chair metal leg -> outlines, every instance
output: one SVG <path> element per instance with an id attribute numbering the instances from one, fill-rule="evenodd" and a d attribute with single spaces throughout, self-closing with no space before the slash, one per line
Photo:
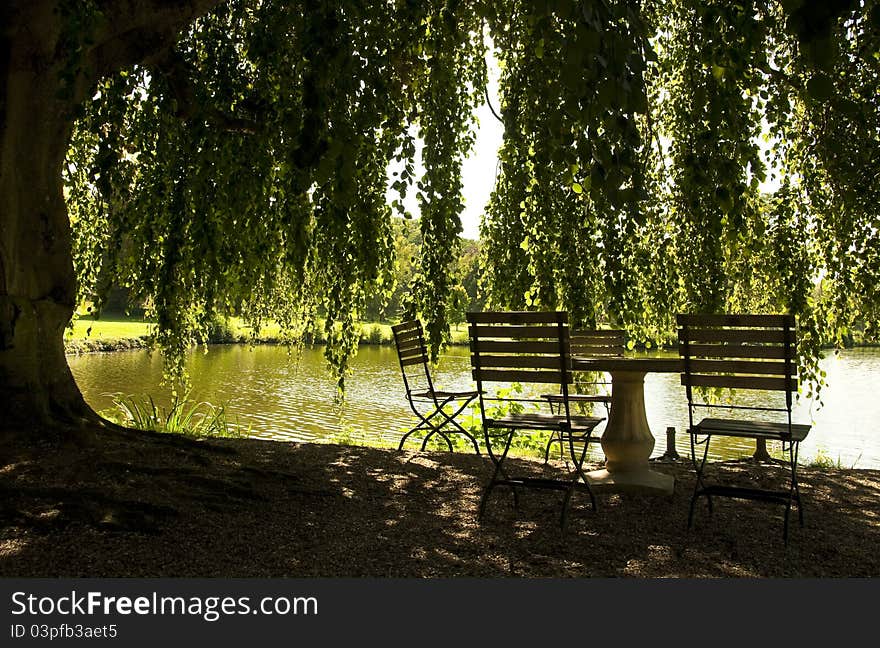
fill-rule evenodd
<path id="1" fill-rule="evenodd" d="M 705 468 L 711 436 L 707 436 L 705 440 L 701 442 L 705 445 L 702 460 L 698 463 L 696 457 L 696 436 L 691 430 L 691 456 L 694 466 L 696 474 L 696 480 L 689 508 L 688 523 L 688 529 L 692 528 L 694 510 L 696 502 L 701 494 L 706 494 L 708 506 L 711 515 L 713 511 L 711 496 L 707 493 L 703 493 L 705 486 L 703 479 L 703 472 Z"/>
<path id="2" fill-rule="evenodd" d="M 438 413 L 437 408 L 426 416 L 416 408 L 414 401 L 410 398 L 408 402 L 411 410 L 419 420 L 419 423 L 406 433 L 401 439 L 398 446 L 398 451 L 402 450 L 404 444 L 409 437 L 416 432 L 424 430 L 431 430 L 427 436 L 426 440 L 438 429 L 431 421 Z M 421 449 L 424 450 L 424 442 Z"/>
<path id="3" fill-rule="evenodd" d="M 500 464 L 494 454 L 488 429 L 484 426 L 485 447 L 490 458 L 494 465 L 494 470 L 492 476 L 484 490 L 481 500 L 478 513 L 478 519 L 482 519 L 484 514 L 487 501 L 489 496 L 495 485 L 500 468 Z"/>
<path id="4" fill-rule="evenodd" d="M 556 430 L 551 432 L 551 436 L 545 449 L 545 457 L 544 464 L 548 463 L 549 459 L 549 452 L 550 448 L 554 442 L 559 443 L 559 453 L 561 462 L 565 457 L 565 439 L 564 439 L 561 431 Z M 561 405 L 559 405 L 558 409 L 554 408 L 552 399 L 549 403 L 550 413 L 553 414 L 561 414 L 563 410 Z"/>
<path id="5" fill-rule="evenodd" d="M 456 421 L 455 418 L 473 401 L 475 397 L 470 397 L 463 402 L 451 415 L 446 413 L 442 408 L 454 401 L 454 398 L 447 398 L 440 406 L 439 413 L 445 420 L 440 427 L 450 425 L 455 428 L 458 433 L 462 434 L 468 438 L 474 446 L 476 454 L 480 456 L 479 446 L 474 436 Z M 450 450 L 451 452 L 451 443 Z"/>
<path id="6" fill-rule="evenodd" d="M 574 473 L 570 486 L 566 492 L 563 501 L 561 517 L 561 526 L 564 533 L 567 526 L 567 513 L 569 501 L 574 490 L 582 480 L 586 488 L 590 498 L 593 511 L 596 512 L 597 508 L 595 496 L 589 484 L 589 480 L 583 471 L 582 465 L 588 450 L 591 431 L 586 434 L 583 440 L 583 448 L 580 453 L 580 458 L 578 459 L 574 446 L 573 434 L 568 434 L 568 444 L 571 457 L 574 464 Z"/>
<path id="7" fill-rule="evenodd" d="M 797 478 L 797 471 L 799 447 L 799 442 L 794 447 L 794 454 L 792 460 L 792 479 L 794 496 L 797 503 L 800 528 L 804 528 L 804 523 L 803 506 L 799 490 L 799 482 Z"/>
<path id="8" fill-rule="evenodd" d="M 500 457 L 496 456 L 492 449 L 491 439 L 488 432 L 488 428 L 484 428 L 484 434 L 487 453 L 496 467 L 491 478 L 484 490 L 479 509 L 478 519 L 482 519 L 489 496 L 497 484 L 511 481 L 503 467 L 503 463 L 506 458 L 511 445 L 515 430 L 509 428 L 504 449 Z M 517 489 L 513 484 L 510 484 L 513 493 L 514 501 L 514 507 L 518 509 L 518 503 L 519 501 Z M 501 475 L 503 479 L 499 480 L 498 475 Z"/>
<path id="9" fill-rule="evenodd" d="M 439 434 L 446 442 L 450 453 L 454 448 L 451 440 L 442 429 L 447 426 L 452 426 L 457 432 L 466 436 L 474 446 L 476 454 L 480 455 L 478 443 L 475 438 L 454 419 L 473 401 L 475 397 L 466 398 L 460 406 L 450 415 L 442 409 L 457 399 L 453 397 L 445 399 L 442 403 L 435 401 L 433 411 L 427 416 L 418 410 L 413 401 L 409 400 L 410 407 L 414 414 L 419 418 L 420 422 L 402 437 L 398 446 L 398 451 L 402 450 L 405 442 L 416 431 L 429 430 L 421 445 L 421 450 L 424 451 L 430 438 L 435 434 Z M 438 423 L 431 422 L 436 416 L 444 419 Z"/>
<path id="10" fill-rule="evenodd" d="M 398 447 L 398 451 L 402 451 L 403 446 L 408 438 L 414 433 L 418 431 L 427 429 L 422 422 L 418 424 L 406 433 L 404 434 L 399 443 Z"/>
<path id="11" fill-rule="evenodd" d="M 560 460 L 564 460 L 564 448 L 565 442 L 561 432 L 553 431 L 545 448 L 544 459 L 545 464 L 549 462 L 549 452 L 553 443 L 558 443 L 560 450 Z"/>
<path id="12" fill-rule="evenodd" d="M 804 525 L 803 508 L 799 490 L 799 485 L 797 477 L 797 463 L 799 443 L 792 441 L 789 445 L 789 459 L 791 474 L 791 480 L 788 500 L 784 520 L 784 532 L 783 536 L 785 545 L 788 545 L 789 531 L 789 522 L 790 510 L 793 503 L 797 504 L 799 524 L 802 529 Z"/>
<path id="13" fill-rule="evenodd" d="M 550 439 L 549 439 L 545 448 L 544 459 L 544 463 L 547 464 L 549 460 L 549 454 L 550 448 L 555 439 L 555 433 L 551 433 Z"/>
<path id="14" fill-rule="evenodd" d="M 443 438 L 446 442 L 448 446 L 449 452 L 453 452 L 453 445 L 450 439 L 439 429 L 434 429 L 428 434 L 424 437 L 421 447 L 421 451 L 424 451 L 430 438 L 435 434 L 436 434 Z"/>
<path id="15" fill-rule="evenodd" d="M 573 437 L 569 436 L 569 449 L 575 469 L 575 478 L 573 484 L 580 483 L 577 481 L 579 477 L 586 488 L 590 498 L 593 511 L 597 511 L 597 506 L 595 496 L 588 479 L 583 470 L 583 463 L 588 452 L 590 439 L 592 432 L 590 430 L 583 439 L 583 447 L 578 460 L 575 454 Z"/>
<path id="16" fill-rule="evenodd" d="M 696 491 L 699 484 L 699 479 L 697 478 L 689 506 L 688 523 L 688 529 L 692 528 L 693 516 L 696 497 Z M 693 467 L 694 465 L 695 475 L 698 475 L 699 471 L 697 467 L 695 441 L 695 437 L 692 430 L 689 431 L 690 441 L 690 451 Z"/>

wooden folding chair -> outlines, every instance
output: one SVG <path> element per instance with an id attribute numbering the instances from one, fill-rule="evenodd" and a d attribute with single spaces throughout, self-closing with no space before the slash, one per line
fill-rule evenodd
<path id="1" fill-rule="evenodd" d="M 696 471 L 696 482 L 689 509 L 688 528 L 692 526 L 695 503 L 699 497 L 705 496 L 711 514 L 713 495 L 765 501 L 785 505 L 784 542 L 788 542 L 789 515 L 792 505 L 797 505 L 799 521 L 803 527 L 803 511 L 797 475 L 798 444 L 806 438 L 811 426 L 792 422 L 792 396 L 798 389 L 795 318 L 791 315 L 732 315 L 679 315 L 677 319 L 680 355 L 683 362 L 682 383 L 685 387 L 689 404 L 691 455 Z M 787 489 L 778 490 L 705 483 L 705 468 L 711 439 L 717 436 L 743 437 L 781 442 L 783 451 L 787 451 L 790 476 Z M 740 390 L 758 390 L 777 394 L 784 402 L 775 407 L 709 402 L 696 393 L 725 388 Z M 704 418 L 695 424 L 694 410 L 699 407 L 743 411 L 763 412 L 763 418 Z M 696 447 L 704 444 L 702 459 L 698 463 Z"/>
<path id="2" fill-rule="evenodd" d="M 477 385 L 486 449 L 494 465 L 494 471 L 481 500 L 479 516 L 483 515 L 489 497 L 495 487 L 501 485 L 512 487 L 514 502 L 518 504 L 517 487 L 527 487 L 560 490 L 565 492 L 560 522 L 564 530 L 569 500 L 574 489 L 580 487 L 587 491 L 595 511 L 596 501 L 582 466 L 593 429 L 603 418 L 572 415 L 569 398 L 569 386 L 571 382 L 568 318 L 566 312 L 484 312 L 468 314 L 472 369 Z M 574 468 L 570 479 L 549 479 L 509 475 L 504 465 L 515 434 L 548 430 L 567 439 Z M 507 390 L 512 383 L 519 383 L 527 389 L 533 385 L 546 389 L 547 385 L 556 385 L 562 395 L 558 413 L 526 412 L 523 403 L 547 403 L 539 397 L 530 398 L 528 393 L 501 395 L 498 389 Z M 493 449 L 491 435 L 492 430 L 503 430 L 504 446 L 500 454 Z M 488 401 L 506 401 L 506 411 L 496 414 L 487 408 Z M 580 453 L 576 452 L 574 443 L 583 444 Z"/>
<path id="3" fill-rule="evenodd" d="M 428 431 L 422 442 L 421 450 L 425 449 L 428 441 L 435 433 L 444 439 L 452 452 L 454 446 L 447 435 L 449 431 L 465 435 L 472 443 L 477 454 L 480 454 L 478 443 L 472 434 L 460 425 L 455 419 L 478 395 L 476 391 L 444 391 L 435 389 L 429 366 L 429 358 L 421 323 L 416 320 L 410 320 L 392 327 L 406 393 L 406 398 L 419 423 L 402 436 L 397 450 L 402 449 L 405 442 L 413 434 L 419 431 Z M 443 409 L 448 406 L 452 406 L 451 414 Z"/>
<path id="4" fill-rule="evenodd" d="M 577 329 L 570 333 L 570 352 L 572 356 L 595 358 L 606 358 L 623 357 L 625 349 L 625 331 L 617 329 Z M 611 383 L 606 380 L 581 381 L 576 379 L 574 387 L 597 391 L 590 393 L 573 393 L 569 391 L 568 397 L 569 403 L 577 404 L 584 403 L 600 403 L 604 406 L 606 415 L 610 415 L 611 403 Z M 549 459 L 549 452 L 553 443 L 559 443 L 561 457 L 564 451 L 565 441 L 561 434 L 552 434 L 546 446 L 544 456 L 545 464 Z M 555 412 L 554 407 L 562 403 L 562 393 L 541 394 L 550 404 L 551 412 Z"/>

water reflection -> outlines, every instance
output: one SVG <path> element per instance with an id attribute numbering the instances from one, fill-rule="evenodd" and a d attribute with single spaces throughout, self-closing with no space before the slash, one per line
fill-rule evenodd
<path id="1" fill-rule="evenodd" d="M 360 350 L 349 376 L 344 407 L 335 402 L 336 384 L 327 374 L 321 349 L 307 349 L 289 354 L 285 347 L 232 345 L 214 347 L 207 353 L 196 351 L 187 359 L 195 398 L 216 404 L 225 403 L 230 414 L 251 427 L 255 437 L 302 441 L 336 438 L 371 439 L 394 445 L 413 420 L 404 400 L 396 354 L 391 347 L 365 347 Z M 811 434 L 801 446 L 801 461 L 810 461 L 820 453 L 845 467 L 880 468 L 880 436 L 876 427 L 880 416 L 880 399 L 875 397 L 876 376 L 880 370 L 880 349 L 855 349 L 832 355 L 822 361 L 829 385 L 823 392 L 824 407 L 801 398 L 795 407 L 794 421 L 813 423 Z M 70 367 L 88 402 L 97 410 L 112 408 L 112 394 L 151 394 L 159 405 L 170 403 L 170 390 L 161 386 L 162 357 L 142 351 L 123 351 L 105 354 L 92 354 L 69 358 Z M 647 418 L 657 440 L 654 457 L 665 452 L 665 429 L 671 426 L 677 429 L 677 448 L 684 458 L 688 454 L 686 398 L 677 374 L 647 374 L 645 396 Z M 442 358 L 435 378 L 438 388 L 472 389 L 468 356 L 465 348 L 450 348 Z M 726 445 L 716 445 L 721 455 L 740 455 L 753 449 L 752 440 L 725 439 Z"/>

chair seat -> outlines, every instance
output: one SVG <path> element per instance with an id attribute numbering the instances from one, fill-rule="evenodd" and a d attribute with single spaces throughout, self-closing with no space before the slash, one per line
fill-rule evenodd
<path id="1" fill-rule="evenodd" d="M 763 421 L 705 418 L 694 427 L 691 434 L 746 437 L 751 438 L 775 439 L 779 440 L 800 442 L 806 438 L 811 428 L 810 424 L 791 424 L 791 435 L 787 423 L 768 422 Z"/>
<path id="2" fill-rule="evenodd" d="M 502 418 L 494 419 L 487 419 L 485 423 L 487 427 L 498 427 L 518 429 L 539 429 L 569 431 L 568 421 L 564 415 L 553 415 L 537 413 L 524 413 L 522 414 L 511 414 Z M 571 416 L 571 432 L 577 433 L 590 431 L 598 425 L 604 418 L 584 416 Z"/>
<path id="3" fill-rule="evenodd" d="M 432 396 L 440 399 L 455 398 L 453 399 L 476 398 L 480 393 L 476 391 L 459 391 L 425 390 L 418 392 L 413 392 L 412 396 L 416 398 L 432 398 Z"/>
<path id="4" fill-rule="evenodd" d="M 611 404 L 611 396 L 604 394 L 569 394 L 568 397 L 569 402 L 598 402 Z M 540 397 L 552 403 L 562 403 L 564 400 L 562 394 L 544 394 Z"/>

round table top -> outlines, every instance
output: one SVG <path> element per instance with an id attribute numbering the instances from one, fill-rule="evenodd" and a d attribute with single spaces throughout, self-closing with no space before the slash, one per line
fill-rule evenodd
<path id="1" fill-rule="evenodd" d="M 612 373 L 618 371 L 675 373 L 683 371 L 683 365 L 680 358 L 640 358 L 622 357 L 604 358 L 572 356 L 572 369 L 586 371 L 604 371 Z"/>

